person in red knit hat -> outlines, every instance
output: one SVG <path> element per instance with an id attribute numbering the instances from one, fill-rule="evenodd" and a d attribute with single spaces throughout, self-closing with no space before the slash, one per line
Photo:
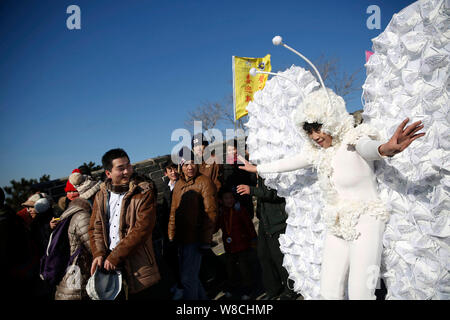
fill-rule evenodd
<path id="1" fill-rule="evenodd" d="M 70 180 L 68 180 L 66 184 L 65 190 L 67 198 L 71 201 L 76 198 L 79 197 L 79 194 L 77 190 L 70 182 Z M 71 172 L 74 173 L 76 172 L 80 173 L 82 172 L 78 169 L 75 169 Z"/>
<path id="2" fill-rule="evenodd" d="M 67 209 L 69 203 L 73 200 L 79 197 L 79 193 L 75 187 L 70 183 L 69 178 L 64 189 L 66 196 L 62 196 L 58 201 L 58 206 L 62 213 L 63 212 Z M 73 169 L 72 174 L 76 172 L 80 173 L 82 172 L 78 169 Z"/>

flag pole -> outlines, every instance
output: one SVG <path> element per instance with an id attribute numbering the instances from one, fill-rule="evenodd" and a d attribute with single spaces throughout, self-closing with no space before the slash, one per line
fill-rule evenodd
<path id="1" fill-rule="evenodd" d="M 233 83 L 233 112 L 234 118 L 233 116 L 234 124 L 234 130 L 236 134 L 236 96 L 235 79 L 235 56 L 232 56 L 232 65 Z"/>

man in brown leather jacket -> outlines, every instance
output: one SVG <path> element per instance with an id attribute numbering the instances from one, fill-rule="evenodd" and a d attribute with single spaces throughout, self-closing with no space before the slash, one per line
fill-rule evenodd
<path id="1" fill-rule="evenodd" d="M 207 156 L 206 148 L 208 147 L 209 143 L 206 139 L 202 133 L 195 135 L 192 139 L 192 144 L 191 144 L 195 159 L 194 160 L 198 165 L 198 169 L 199 173 L 208 177 L 212 180 L 216 187 L 217 192 L 219 191 L 222 185 L 223 175 L 223 168 L 222 159 L 218 159 L 214 154 L 214 150 L 210 150 L 211 154 Z"/>
<path id="2" fill-rule="evenodd" d="M 181 177 L 175 185 L 173 191 L 171 208 L 168 231 L 169 241 L 176 240 L 179 246 L 179 258 L 180 278 L 184 290 L 183 295 L 183 299 L 190 300 L 203 300 L 207 299 L 205 291 L 199 278 L 200 269 L 202 258 L 202 251 L 210 249 L 213 235 L 215 228 L 217 213 L 217 205 L 216 188 L 213 182 L 207 177 L 199 173 L 198 166 L 192 160 L 194 155 L 187 149 L 183 149 L 181 162 L 182 172 Z"/>
<path id="3" fill-rule="evenodd" d="M 152 240 L 152 233 L 156 218 L 156 200 L 155 191 L 152 185 L 137 177 L 132 178 L 133 170 L 128 156 L 123 149 L 112 149 L 104 154 L 102 161 L 107 179 L 101 184 L 100 189 L 95 197 L 89 230 L 90 243 L 94 260 L 93 259 L 91 270 L 92 275 L 98 266 L 110 271 L 118 269 L 122 270 L 129 294 L 129 298 L 155 298 L 159 297 L 158 286 L 154 285 L 160 280 L 160 276 L 153 249 Z"/>

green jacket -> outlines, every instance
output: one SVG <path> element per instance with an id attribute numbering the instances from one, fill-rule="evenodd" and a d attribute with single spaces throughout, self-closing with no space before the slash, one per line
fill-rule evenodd
<path id="1" fill-rule="evenodd" d="M 260 177 L 258 177 L 258 186 L 256 187 L 250 186 L 250 195 L 257 197 L 257 216 L 259 220 L 260 228 L 270 235 L 280 231 L 284 231 L 286 227 L 287 214 L 285 210 L 285 199 L 278 196 L 276 190 L 270 189 L 264 185 L 264 180 Z"/>

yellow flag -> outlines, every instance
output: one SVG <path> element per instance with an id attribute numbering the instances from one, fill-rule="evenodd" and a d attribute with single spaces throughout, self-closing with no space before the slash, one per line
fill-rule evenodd
<path id="1" fill-rule="evenodd" d="M 256 68 L 261 71 L 271 72 L 270 53 L 263 58 L 252 58 L 232 56 L 233 68 L 233 97 L 235 120 L 236 120 L 248 114 L 246 108 L 249 102 L 253 100 L 253 96 L 256 91 L 263 89 L 268 78 L 268 74 L 258 74 L 254 77 L 250 76 L 249 72 L 251 68 Z"/>

